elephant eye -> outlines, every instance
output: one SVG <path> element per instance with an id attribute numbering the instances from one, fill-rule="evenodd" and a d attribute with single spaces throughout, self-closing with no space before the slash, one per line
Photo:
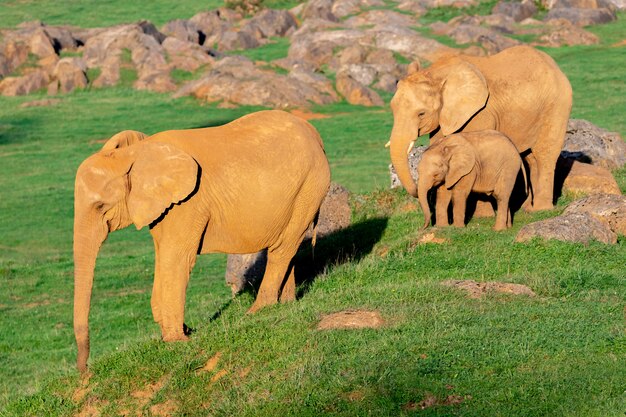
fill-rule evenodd
<path id="1" fill-rule="evenodd" d="M 425 111 L 422 111 L 418 113 L 418 117 L 423 117 L 425 115 Z"/>

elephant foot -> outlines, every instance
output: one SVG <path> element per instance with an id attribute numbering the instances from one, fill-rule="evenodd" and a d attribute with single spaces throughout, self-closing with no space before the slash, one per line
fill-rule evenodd
<path id="1" fill-rule="evenodd" d="M 248 308 L 247 314 L 253 314 L 260 310 L 261 309 L 267 306 L 272 305 L 276 303 L 276 301 L 272 302 L 268 302 L 260 300 L 257 297 L 257 299 L 249 309 Z"/>
<path id="2" fill-rule="evenodd" d="M 535 212 L 547 210 L 552 210 L 555 206 L 551 203 L 540 203 L 538 202 L 534 204 L 525 204 L 523 207 L 526 212 Z"/>
<path id="3" fill-rule="evenodd" d="M 190 328 L 183 324 L 182 326 L 178 327 L 178 330 L 170 330 L 164 329 L 162 332 L 162 339 L 164 342 L 185 341 L 189 340 L 188 334 L 192 333 Z"/>
<path id="4" fill-rule="evenodd" d="M 502 231 L 507 230 L 508 227 L 506 226 L 499 225 L 495 225 L 492 229 L 495 231 Z"/>
<path id="5" fill-rule="evenodd" d="M 283 291 L 281 294 L 280 299 L 280 303 L 285 303 L 295 301 L 296 297 L 295 296 L 295 292 L 287 292 Z"/>

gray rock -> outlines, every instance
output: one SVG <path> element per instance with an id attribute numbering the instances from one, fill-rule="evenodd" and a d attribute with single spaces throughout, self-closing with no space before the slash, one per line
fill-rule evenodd
<path id="1" fill-rule="evenodd" d="M 514 39 L 507 37 L 492 29 L 484 27 L 465 24 L 460 24 L 447 34 L 451 37 L 459 44 L 476 43 L 480 43 L 487 52 L 491 54 L 494 54 L 512 46 L 518 45 L 521 43 Z"/>
<path id="2" fill-rule="evenodd" d="M 595 9 L 571 8 L 554 8 L 548 12 L 545 20 L 561 19 L 565 19 L 578 26 L 584 26 L 607 23 L 616 20 L 616 16 L 614 12 L 607 8 Z"/>
<path id="3" fill-rule="evenodd" d="M 88 84 L 86 73 L 86 65 L 83 59 L 81 58 L 66 57 L 59 60 L 52 74 L 54 78 L 58 83 L 58 90 L 63 93 L 67 93 L 72 91 L 77 88 L 86 88 Z"/>
<path id="4" fill-rule="evenodd" d="M 580 119 L 570 119 L 568 125 L 564 146 L 560 156 L 567 158 L 571 158 L 603 167 L 611 170 L 623 167 L 626 163 L 626 144 L 618 133 L 608 131 L 595 125 L 588 121 Z"/>
<path id="5" fill-rule="evenodd" d="M 527 18 L 531 17 L 537 12 L 537 8 L 533 1 L 526 0 L 521 2 L 500 2 L 494 7 L 492 12 L 495 14 L 500 14 L 504 15 L 509 16 L 517 22 L 519 22 Z"/>
<path id="6" fill-rule="evenodd" d="M 595 194 L 575 201 L 569 204 L 564 211 L 563 214 L 581 213 L 586 212 L 607 223 L 613 232 L 622 235 L 626 235 L 626 196 L 610 194 Z"/>
<path id="7" fill-rule="evenodd" d="M 339 21 L 338 17 L 333 14 L 332 10 L 333 4 L 333 0 L 309 0 L 304 7 L 301 13 L 301 18 L 304 20 L 312 18 L 317 18 L 326 20 L 331 21 Z"/>
<path id="8" fill-rule="evenodd" d="M 375 91 L 360 83 L 345 72 L 342 72 L 336 75 L 336 89 L 346 100 L 350 104 L 366 106 L 380 106 L 384 105 L 382 98 Z"/>
<path id="9" fill-rule="evenodd" d="M 167 23 L 167 24 L 162 27 L 161 31 L 169 37 L 173 37 L 181 41 L 199 44 L 203 43 L 204 39 L 200 40 L 201 33 L 195 23 L 188 20 L 181 19 L 177 19 Z M 202 38 L 204 38 L 205 34 L 202 34 Z"/>
<path id="10" fill-rule="evenodd" d="M 417 168 L 423 154 L 428 147 L 426 146 L 415 146 L 411 151 L 408 156 L 409 166 L 411 175 L 417 184 L 418 178 Z M 389 164 L 389 170 L 390 174 L 391 184 L 390 188 L 394 188 L 403 187 L 392 164 Z"/>
<path id="11" fill-rule="evenodd" d="M 258 38 L 282 37 L 297 27 L 297 22 L 294 15 L 285 10 L 279 10 L 265 9 L 260 12 L 251 19 L 245 26 L 248 27 L 252 30 L 258 32 Z"/>
<path id="12" fill-rule="evenodd" d="M 593 240 L 608 244 L 615 244 L 617 241 L 617 236 L 607 224 L 597 219 L 591 214 L 586 212 L 565 214 L 557 217 L 529 224 L 522 227 L 516 237 L 515 241 L 520 242 L 526 242 L 534 238 L 551 239 L 569 242 L 587 243 Z"/>

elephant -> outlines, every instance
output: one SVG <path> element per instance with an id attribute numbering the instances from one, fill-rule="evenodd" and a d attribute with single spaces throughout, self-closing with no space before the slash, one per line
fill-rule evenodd
<path id="1" fill-rule="evenodd" d="M 466 201 L 471 191 L 495 196 L 497 203 L 497 213 L 494 230 L 499 231 L 511 227 L 511 218 L 509 201 L 519 173 L 521 169 L 525 184 L 528 184 L 523 163 L 515 147 L 508 137 L 494 129 L 485 131 L 465 132 L 437 138 L 424 152 L 418 166 L 418 189 L 419 201 L 425 217 L 424 228 L 428 227 L 431 217 L 427 195 L 432 188 L 437 186 L 436 211 L 436 225 L 448 225 L 448 208 L 451 201 L 453 205 L 453 226 L 464 227 Z"/>
<path id="2" fill-rule="evenodd" d="M 129 145 L 99 151 L 82 162 L 77 171 L 75 185 L 74 249 L 74 331 L 78 349 L 77 368 L 82 372 L 86 370 L 89 353 L 89 336 L 88 321 L 96 257 L 108 234 L 133 224 L 138 230 L 148 225 L 155 246 L 155 268 L 151 304 L 153 318 L 159 324 L 163 341 L 188 340 L 184 330 L 184 311 L 187 283 L 197 255 L 214 252 L 231 253 L 251 253 L 267 248 L 267 267 L 254 302 L 248 311 L 252 313 L 265 306 L 295 300 L 295 278 L 291 261 L 311 224 L 315 226 L 317 213 L 330 185 L 330 170 L 320 135 L 310 123 L 286 112 L 269 110 L 249 114 L 222 126 L 196 129 L 163 131 Z"/>
<path id="3" fill-rule="evenodd" d="M 552 209 L 553 203 L 554 173 L 557 159 L 562 149 L 572 104 L 572 88 L 567 78 L 549 55 L 525 45 L 512 47 L 488 57 L 458 56 L 449 55 L 433 63 L 430 67 L 420 70 L 418 64 L 409 66 L 410 74 L 399 82 L 391 103 L 393 126 L 389 143 L 391 161 L 403 186 L 411 196 L 417 197 L 417 187 L 410 174 L 407 155 L 419 135 L 430 134 L 431 140 L 458 132 L 467 132 L 494 129 L 507 135 L 528 164 L 530 181 L 533 192 L 526 201 L 525 208 L 529 211 Z"/>

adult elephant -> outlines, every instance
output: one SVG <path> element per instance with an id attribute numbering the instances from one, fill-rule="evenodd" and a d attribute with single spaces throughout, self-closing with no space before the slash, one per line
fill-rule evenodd
<path id="1" fill-rule="evenodd" d="M 394 121 L 390 142 L 390 153 L 392 162 L 404 187 L 412 196 L 417 197 L 417 187 L 410 174 L 407 156 L 417 136 L 430 133 L 432 139 L 458 132 L 466 132 L 490 129 L 498 130 L 508 136 L 525 158 L 530 170 L 530 182 L 533 192 L 527 210 L 552 209 L 555 165 L 563 145 L 572 103 L 572 90 L 568 80 L 555 63 L 548 55 L 528 46 L 516 46 L 489 57 L 451 56 L 439 60 L 424 70 L 417 68 L 398 84 L 396 92 L 391 102 Z"/>
<path id="2" fill-rule="evenodd" d="M 161 132 L 145 139 L 140 133 L 126 132 L 118 135 L 99 152 L 86 159 L 78 168 L 75 187 L 74 252 L 75 271 L 74 328 L 78 348 L 77 367 L 82 371 L 86 370 L 89 353 L 88 319 L 96 258 L 101 245 L 109 233 L 133 224 L 139 229 L 149 226 L 155 247 L 155 271 L 151 305 L 154 319 L 160 326 L 164 341 L 186 340 L 183 328 L 185 296 L 189 275 L 198 254 L 211 252 L 250 253 L 268 248 L 267 268 L 251 312 L 271 304 L 295 299 L 294 271 L 290 264 L 308 228 L 313 221 L 330 184 L 330 172 L 320 136 L 313 126 L 301 119 L 281 111 L 264 111 L 247 115 L 221 127 Z"/>

